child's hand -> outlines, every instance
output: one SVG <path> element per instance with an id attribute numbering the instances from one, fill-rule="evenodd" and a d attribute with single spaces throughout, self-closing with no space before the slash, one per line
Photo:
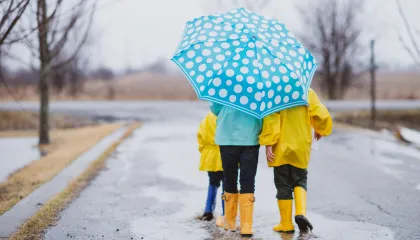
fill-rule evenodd
<path id="1" fill-rule="evenodd" d="M 266 155 L 267 161 L 271 163 L 274 162 L 275 156 L 275 155 L 272 150 L 272 146 L 266 146 Z"/>
<path id="2" fill-rule="evenodd" d="M 318 133 L 316 131 L 314 134 L 314 138 L 318 141 L 323 137 Z"/>

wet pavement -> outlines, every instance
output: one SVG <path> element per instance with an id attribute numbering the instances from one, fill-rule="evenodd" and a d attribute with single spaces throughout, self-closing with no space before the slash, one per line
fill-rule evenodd
<path id="1" fill-rule="evenodd" d="M 147 122 L 119 147 L 116 152 L 107 162 L 107 166 L 82 194 L 63 212 L 57 225 L 48 230 L 44 239 L 183 239 L 187 240 L 206 239 L 240 239 L 238 234 L 225 232 L 214 227 L 214 222 L 206 223 L 195 220 L 204 207 L 207 188 L 207 173 L 198 171 L 199 155 L 196 144 L 196 132 L 200 118 L 205 115 L 207 109 L 197 109 L 184 114 L 175 108 L 168 112 L 156 107 L 154 114 L 158 116 L 160 110 L 162 118 Z M 418 221 L 420 214 L 420 152 L 410 147 L 402 145 L 389 138 L 374 134 L 367 134 L 336 130 L 332 136 L 322 140 L 313 155 L 309 168 L 308 215 L 315 227 L 312 234 L 304 235 L 279 235 L 270 229 L 279 222 L 279 216 L 276 203 L 272 169 L 268 168 L 261 152 L 256 182 L 256 201 L 254 216 L 255 239 L 376 239 L 380 240 L 397 239 L 420 239 L 420 229 Z"/>
<path id="2" fill-rule="evenodd" d="M 0 162 L 0 182 L 5 181 L 8 177 L 11 174 L 35 160 L 40 159 L 41 154 L 37 146 L 38 142 L 38 139 L 34 137 L 25 137 L 21 138 L 0 138 L 0 151 L 1 155 Z"/>

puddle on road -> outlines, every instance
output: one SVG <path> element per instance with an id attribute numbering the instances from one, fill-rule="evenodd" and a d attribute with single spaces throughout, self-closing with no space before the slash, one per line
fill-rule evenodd
<path id="1" fill-rule="evenodd" d="M 9 175 L 33 161 L 38 160 L 41 156 L 39 149 L 37 147 L 37 138 L 31 137 L 29 138 L 4 138 L 0 139 L 0 149 L 1 155 L 0 162 L 1 166 L 0 171 L 0 182 L 6 180 Z"/>
<path id="2" fill-rule="evenodd" d="M 204 239 L 231 240 L 242 239 L 239 232 L 234 233 L 226 231 L 216 227 L 214 221 L 208 222 L 202 222 L 194 219 L 201 213 L 204 203 L 205 191 L 186 192 L 178 191 L 168 191 L 162 192 L 157 186 L 146 190 L 146 195 L 157 197 L 157 202 L 154 208 L 157 214 L 138 219 L 132 222 L 131 227 L 131 231 L 139 237 L 144 237 L 144 239 L 176 239 L 193 240 Z M 313 233 L 300 235 L 298 229 L 294 235 L 277 233 L 272 231 L 272 227 L 278 223 L 278 214 L 277 209 L 266 210 L 264 206 L 262 211 L 254 211 L 254 226 L 255 234 L 252 240 L 262 239 L 267 240 L 309 240 L 313 239 L 332 240 L 346 240 L 363 239 L 390 240 L 394 239 L 392 231 L 388 228 L 368 223 L 359 222 L 337 221 L 326 218 L 321 215 L 313 213 L 308 213 L 308 217 L 313 223 L 315 228 Z M 161 214 L 163 209 L 158 206 L 163 206 L 167 209 L 171 204 L 176 208 L 174 213 Z M 220 203 L 218 202 L 216 206 L 216 212 L 220 211 Z"/>

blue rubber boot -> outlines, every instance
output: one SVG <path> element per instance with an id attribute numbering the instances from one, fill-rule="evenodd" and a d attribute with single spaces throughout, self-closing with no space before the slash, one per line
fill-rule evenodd
<path id="1" fill-rule="evenodd" d="M 208 190 L 206 203 L 204 213 L 202 217 L 202 220 L 206 221 L 210 221 L 214 218 L 213 214 L 216 204 L 216 198 L 218 187 L 211 185 L 209 185 Z"/>

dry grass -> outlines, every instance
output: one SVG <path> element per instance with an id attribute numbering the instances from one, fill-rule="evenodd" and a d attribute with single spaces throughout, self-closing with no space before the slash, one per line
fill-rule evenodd
<path id="1" fill-rule="evenodd" d="M 41 185 L 50 180 L 63 169 L 79 156 L 94 146 L 97 142 L 117 129 L 122 125 L 119 124 L 108 124 L 76 129 L 59 130 L 52 132 L 52 145 L 42 147 L 48 154 L 37 161 L 34 161 L 11 175 L 5 182 L 0 183 L 0 216 L 13 206 L 20 200 L 28 195 Z M 6 159 L 6 161 L 13 161 L 13 159 Z"/>
<path id="2" fill-rule="evenodd" d="M 20 131 L 17 134 L 18 137 L 22 132 L 25 137 L 28 134 L 29 130 L 35 131 L 38 127 L 39 123 L 39 117 L 38 113 L 29 112 L 25 111 L 0 111 L 0 136 L 4 132 L 9 132 L 5 134 L 10 137 L 15 129 Z M 64 129 L 92 125 L 95 123 L 86 117 L 82 117 L 68 116 L 60 114 L 50 114 L 50 129 Z"/>
<path id="3" fill-rule="evenodd" d="M 107 158 L 111 155 L 122 141 L 132 134 L 135 129 L 139 127 L 139 124 L 133 124 L 120 139 L 111 145 L 100 157 L 90 164 L 90 166 L 63 191 L 57 195 L 47 203 L 33 216 L 22 225 L 17 232 L 12 235 L 9 239 L 14 240 L 31 240 L 42 239 L 44 231 L 49 227 L 54 225 L 58 219 L 61 211 L 79 194 L 104 166 Z"/>
<path id="4" fill-rule="evenodd" d="M 393 111 L 377 111 L 376 121 L 373 129 L 376 130 L 384 129 L 393 130 L 398 126 L 403 126 L 414 129 L 420 129 L 420 110 L 397 110 Z M 358 111 L 360 112 L 342 113 L 336 114 L 335 121 L 349 124 L 354 125 L 365 128 L 371 128 L 370 111 Z"/>
<path id="5" fill-rule="evenodd" d="M 107 82 L 103 81 L 87 81 L 84 90 L 77 99 L 74 99 L 65 94 L 52 94 L 52 100 L 105 100 L 109 99 L 110 95 L 109 89 L 112 88 L 115 90 L 114 100 L 193 100 L 197 99 L 195 92 L 186 79 L 182 76 L 169 76 L 164 74 L 154 73 L 140 73 L 130 76 L 124 77 Z M 377 95 L 378 99 L 411 99 L 420 98 L 420 73 L 402 72 L 391 73 L 383 72 L 377 72 Z M 344 99 L 369 99 L 369 79 L 367 74 L 361 78 L 357 86 L 350 88 Z M 28 86 L 26 90 L 16 90 L 19 94 L 22 100 L 28 100 L 37 101 L 38 99 L 36 88 Z M 13 99 L 5 90 L 0 87 L 0 101 L 13 101 Z M 314 87 L 316 90 L 316 79 L 314 79 Z"/>

